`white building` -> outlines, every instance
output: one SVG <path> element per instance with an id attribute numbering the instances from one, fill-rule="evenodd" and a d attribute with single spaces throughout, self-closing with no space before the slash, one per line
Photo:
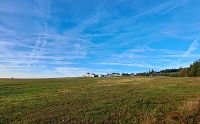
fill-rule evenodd
<path id="1" fill-rule="evenodd" d="M 99 76 L 93 73 L 86 73 L 88 74 L 84 75 L 84 77 L 97 77 Z"/>

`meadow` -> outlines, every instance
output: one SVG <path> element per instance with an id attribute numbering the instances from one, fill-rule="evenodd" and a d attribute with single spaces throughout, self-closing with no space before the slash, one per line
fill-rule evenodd
<path id="1" fill-rule="evenodd" d="M 60 123 L 58 124 L 67 123 L 120 123 L 137 123 L 141 124 L 158 123 L 196 123 L 200 122 L 200 78 L 176 77 L 120 77 L 116 78 L 70 78 L 48 79 L 0 79 L 0 123 L 4 124 L 13 123 L 21 124 L 24 123 Z"/>

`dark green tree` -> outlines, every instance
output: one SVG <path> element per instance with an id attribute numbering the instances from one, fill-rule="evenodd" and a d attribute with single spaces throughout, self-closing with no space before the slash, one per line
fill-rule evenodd
<path id="1" fill-rule="evenodd" d="M 195 77 L 200 76 L 200 60 L 197 61 L 190 65 L 190 67 L 189 67 L 187 72 L 188 76 L 193 77 Z"/>

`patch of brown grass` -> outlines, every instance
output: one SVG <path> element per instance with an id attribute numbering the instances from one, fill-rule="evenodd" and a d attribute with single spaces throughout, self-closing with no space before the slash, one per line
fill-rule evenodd
<path id="1" fill-rule="evenodd" d="M 169 124 L 195 124 L 193 123 L 198 124 L 200 123 L 200 99 L 198 98 L 196 99 L 194 99 L 183 102 L 182 107 L 181 105 L 178 109 L 178 111 L 171 112 L 167 113 L 163 116 L 164 123 Z"/>
<path id="2" fill-rule="evenodd" d="M 199 99 L 195 100 L 191 100 L 187 101 L 182 105 L 184 106 L 181 106 L 181 110 L 191 112 L 191 111 L 195 111 L 198 107 L 200 104 L 199 103 Z"/>
<path id="3" fill-rule="evenodd" d="M 166 113 L 165 116 L 165 123 L 170 124 L 174 124 L 178 122 L 179 123 L 183 123 L 183 117 L 181 113 L 179 112 L 168 112 L 170 113 Z"/>

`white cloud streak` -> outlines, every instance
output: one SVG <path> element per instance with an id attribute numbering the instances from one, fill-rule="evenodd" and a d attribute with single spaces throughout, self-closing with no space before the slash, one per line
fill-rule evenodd
<path id="1" fill-rule="evenodd" d="M 199 45 L 199 39 L 200 41 L 199 37 L 198 39 L 195 39 L 189 47 L 188 49 L 183 56 L 183 58 L 185 58 L 191 54 L 193 52 L 198 49 Z"/>

